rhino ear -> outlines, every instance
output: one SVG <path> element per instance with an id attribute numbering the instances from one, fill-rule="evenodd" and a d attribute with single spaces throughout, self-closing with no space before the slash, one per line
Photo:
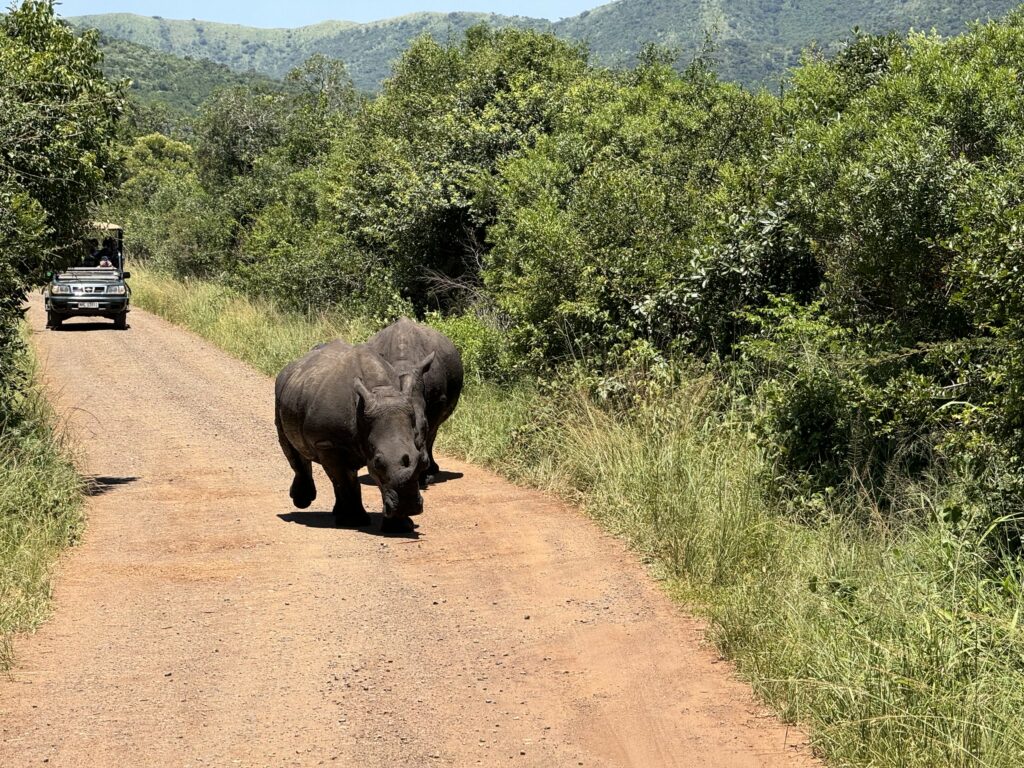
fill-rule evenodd
<path id="1" fill-rule="evenodd" d="M 354 381 L 354 386 L 357 396 L 357 409 L 361 403 L 364 409 L 368 406 L 372 399 L 372 394 L 369 392 L 360 378 L 356 377 Z"/>
<path id="2" fill-rule="evenodd" d="M 414 378 L 412 374 L 407 373 L 399 376 L 400 384 L 400 392 L 407 394 L 412 390 Z"/>
<path id="3" fill-rule="evenodd" d="M 421 376 L 430 370 L 432 364 L 435 358 L 435 352 L 432 351 L 418 364 L 419 372 Z"/>

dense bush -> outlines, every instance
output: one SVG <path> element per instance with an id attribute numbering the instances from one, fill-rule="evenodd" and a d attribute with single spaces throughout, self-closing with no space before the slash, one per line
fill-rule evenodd
<path id="1" fill-rule="evenodd" d="M 508 343 L 507 334 L 495 323 L 494 318 L 481 314 L 443 315 L 439 313 L 429 313 L 426 317 L 426 322 L 451 339 L 461 353 L 467 377 L 479 383 L 484 381 L 507 383 L 513 380 L 520 371 L 517 359 Z"/>
<path id="2" fill-rule="evenodd" d="M 0 146 L 4 158 L 0 164 L 0 433 L 4 428 L 9 402 L 21 379 L 13 359 L 19 343 L 17 324 L 26 289 L 44 280 L 48 271 L 66 265 L 71 258 L 90 205 L 101 198 L 117 175 L 116 122 L 123 106 L 119 89 L 104 79 L 99 68 L 100 57 L 94 33 L 78 36 L 55 16 L 52 3 L 30 0 L 0 16 Z"/>
<path id="3" fill-rule="evenodd" d="M 568 89 L 588 73 L 583 50 L 548 35 L 477 27 L 458 45 L 441 46 L 429 37 L 419 38 L 401 58 L 381 94 L 358 116 L 350 136 L 338 144 L 331 160 L 333 174 L 329 197 L 339 223 L 367 252 L 388 263 L 404 293 L 420 307 L 444 305 L 450 300 L 430 277 L 477 281 L 488 230 L 496 215 L 492 189 L 499 162 L 528 147 L 553 130 Z"/>
<path id="4" fill-rule="evenodd" d="M 599 363 L 644 339 L 665 350 L 682 345 L 713 346 L 732 312 L 744 306 L 742 286 L 730 283 L 720 255 L 706 252 L 706 237 L 719 217 L 720 187 L 742 159 L 767 152 L 775 111 L 771 99 L 720 84 L 698 61 L 680 77 L 664 57 L 649 49 L 635 72 L 620 74 L 595 72 L 570 91 L 557 118 L 555 130 L 527 150 L 503 163 L 497 186 L 498 216 L 488 235 L 492 248 L 486 260 L 485 283 L 499 305 L 510 317 L 522 351 L 548 361 L 578 356 Z"/>

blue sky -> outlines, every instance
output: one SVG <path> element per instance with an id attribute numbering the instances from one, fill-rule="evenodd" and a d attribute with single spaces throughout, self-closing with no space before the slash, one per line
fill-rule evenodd
<path id="1" fill-rule="evenodd" d="M 547 18 L 554 20 L 603 4 L 606 0 L 381 0 L 375 2 L 329 2 L 325 0 L 292 0 L 286 3 L 279 0 L 208 0 L 204 2 L 193 0 L 59 0 L 58 13 L 67 16 L 98 13 L 127 12 L 150 16 L 155 15 L 180 19 L 192 18 L 265 27 L 295 27 L 330 19 L 366 22 L 419 11 L 476 11 Z"/>

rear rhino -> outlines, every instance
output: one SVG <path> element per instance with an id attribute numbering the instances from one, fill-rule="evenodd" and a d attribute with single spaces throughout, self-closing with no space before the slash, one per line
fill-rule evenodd
<path id="1" fill-rule="evenodd" d="M 412 375 L 414 380 L 414 392 L 421 397 L 426 423 L 426 445 L 430 465 L 420 480 L 422 488 L 440 471 L 434 458 L 433 447 L 439 427 L 455 410 L 463 387 L 464 371 L 460 353 L 448 338 L 434 329 L 405 318 L 401 318 L 369 339 L 365 344 L 391 364 L 400 375 Z M 421 374 L 416 363 L 430 354 L 434 355 L 433 364 Z"/>
<path id="2" fill-rule="evenodd" d="M 282 449 L 295 474 L 289 493 L 296 507 L 304 510 L 317 497 L 310 462 L 320 463 L 333 484 L 335 495 L 334 513 L 338 526 L 357 527 L 370 523 L 362 503 L 357 471 L 365 465 L 382 492 L 384 513 L 382 531 L 391 532 L 412 530 L 411 516 L 423 511 L 418 479 L 427 466 L 422 427 L 416 423 L 418 404 L 413 397 L 414 376 L 422 376 L 430 367 L 433 356 L 428 356 L 402 378 L 387 362 L 371 350 L 338 342 L 316 347 L 300 359 L 286 366 L 277 377 L 275 391 L 275 421 Z"/>

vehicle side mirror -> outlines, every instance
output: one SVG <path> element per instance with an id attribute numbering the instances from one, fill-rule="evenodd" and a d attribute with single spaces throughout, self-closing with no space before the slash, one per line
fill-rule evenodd
<path id="1" fill-rule="evenodd" d="M 128 279 L 131 277 L 131 273 L 126 271 L 122 273 L 122 279 Z"/>

